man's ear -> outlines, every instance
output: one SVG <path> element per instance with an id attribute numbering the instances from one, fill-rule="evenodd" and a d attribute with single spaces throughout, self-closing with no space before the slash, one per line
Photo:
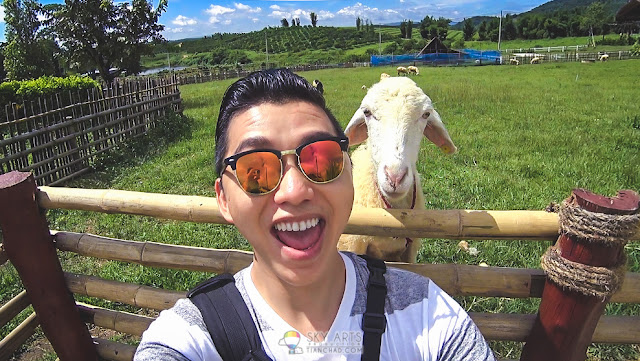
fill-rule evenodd
<path id="1" fill-rule="evenodd" d="M 215 182 L 216 197 L 220 213 L 221 213 L 225 220 L 232 224 L 234 223 L 231 215 L 229 211 L 228 200 L 223 188 L 222 183 L 222 178 L 217 178 Z"/>

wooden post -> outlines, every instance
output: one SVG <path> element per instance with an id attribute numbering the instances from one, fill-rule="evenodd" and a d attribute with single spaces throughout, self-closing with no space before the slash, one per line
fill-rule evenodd
<path id="1" fill-rule="evenodd" d="M 33 175 L 25 172 L 13 171 L 0 176 L 0 225 L 3 233 L 4 245 L 8 257 L 18 272 L 34 308 L 44 332 L 61 361 L 70 360 L 97 360 L 97 353 L 86 325 L 82 322 L 71 293 L 66 286 L 63 274 L 46 220 L 36 201 L 35 195 L 37 190 Z"/>
<path id="2" fill-rule="evenodd" d="M 589 292 L 579 289 L 587 283 L 578 279 L 570 280 L 565 285 L 553 281 L 548 273 L 538 314 L 535 323 L 523 349 L 520 361 L 548 360 L 553 361 L 581 361 L 586 359 L 586 350 L 591 342 L 594 330 L 615 287 L 609 290 Z M 611 270 L 612 279 L 616 279 L 620 271 L 624 269 L 626 258 L 624 254 L 624 242 L 603 242 L 594 238 L 587 238 L 576 236 L 576 232 L 569 231 L 561 233 L 556 245 L 550 248 L 543 258 L 543 269 L 546 257 L 551 250 L 558 254 L 560 262 L 575 262 L 569 265 L 585 265 L 599 268 L 586 268 L 588 275 L 590 270 L 605 271 Z M 583 210 L 600 214 L 617 215 L 631 215 L 637 213 L 640 205 L 640 197 L 633 191 L 620 191 L 617 196 L 612 198 L 598 195 L 582 189 L 575 189 L 572 195 L 564 202 L 571 207 L 577 206 Z M 561 209 L 560 223 L 563 217 Z"/>

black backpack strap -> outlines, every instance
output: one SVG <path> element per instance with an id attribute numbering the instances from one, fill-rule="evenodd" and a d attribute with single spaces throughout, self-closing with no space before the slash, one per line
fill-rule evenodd
<path id="1" fill-rule="evenodd" d="M 384 261 L 364 255 L 359 256 L 366 260 L 369 271 L 369 276 L 367 288 L 367 300 L 365 312 L 363 315 L 362 328 L 364 332 L 363 341 L 363 348 L 361 360 L 368 361 L 379 360 L 382 336 L 386 328 L 386 319 L 384 313 L 384 309 L 387 292 L 386 282 L 384 276 L 386 272 L 386 266 Z"/>
<path id="2" fill-rule="evenodd" d="M 248 308 L 236 286 L 233 275 L 226 273 L 212 278 L 199 284 L 186 295 L 198 307 L 217 350 L 224 361 L 247 361 L 251 360 L 262 361 L 271 361 L 264 350 L 256 327 Z"/>

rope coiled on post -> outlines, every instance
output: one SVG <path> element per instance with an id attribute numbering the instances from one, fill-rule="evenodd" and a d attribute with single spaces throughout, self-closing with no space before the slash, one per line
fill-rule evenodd
<path id="1" fill-rule="evenodd" d="M 561 233 L 576 237 L 580 240 L 599 243 L 606 245 L 618 245 L 623 246 L 636 234 L 640 220 L 640 214 L 624 215 L 607 214 L 588 211 L 565 200 L 561 205 L 559 211 L 559 224 Z"/>
<path id="2" fill-rule="evenodd" d="M 561 256 L 560 249 L 555 246 L 550 246 L 541 259 L 541 265 L 548 278 L 556 284 L 563 288 L 578 292 L 587 296 L 592 296 L 604 299 L 618 291 L 621 286 L 624 279 L 626 268 L 626 257 L 623 256 L 622 262 L 618 265 L 610 269 L 605 267 L 599 267 L 586 265 L 568 260 Z"/>
<path id="3" fill-rule="evenodd" d="M 586 265 L 568 260 L 563 257 L 558 246 L 550 246 L 541 259 L 541 266 L 550 280 L 564 289 L 568 289 L 589 296 L 605 299 L 620 289 L 624 279 L 626 268 L 626 255 L 621 251 L 622 256 L 617 265 L 608 268 Z M 575 242 L 592 242 L 611 247 L 615 246 L 622 247 L 637 233 L 640 220 L 640 214 L 626 215 L 607 214 L 588 211 L 565 200 L 559 208 L 559 215 L 560 233 L 575 238 Z"/>

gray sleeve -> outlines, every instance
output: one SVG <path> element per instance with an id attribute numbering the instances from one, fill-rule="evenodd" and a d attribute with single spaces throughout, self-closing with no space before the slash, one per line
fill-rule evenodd
<path id="1" fill-rule="evenodd" d="M 438 359 L 440 361 L 474 361 L 478 360 L 495 361 L 495 357 L 488 344 L 473 321 L 468 316 L 462 323 L 459 329 L 454 331 L 449 339 L 446 340 L 441 349 Z"/>
<path id="2" fill-rule="evenodd" d="M 150 361 L 154 360 L 183 361 L 200 360 L 203 356 L 210 360 L 215 359 L 215 355 L 210 354 L 216 349 L 211 343 L 201 314 L 196 306 L 189 299 L 181 299 L 169 310 L 162 311 L 159 316 L 144 333 L 134 356 L 133 361 Z M 210 347 L 202 346 L 210 344 Z"/>

